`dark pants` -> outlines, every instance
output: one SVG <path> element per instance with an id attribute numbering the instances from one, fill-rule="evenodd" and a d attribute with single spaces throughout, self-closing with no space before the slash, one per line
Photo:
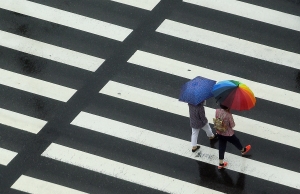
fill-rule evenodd
<path id="1" fill-rule="evenodd" d="M 222 160 L 224 159 L 225 150 L 226 150 L 227 141 L 234 145 L 237 149 L 242 150 L 243 148 L 243 147 L 240 142 L 238 138 L 234 135 L 230 136 L 226 136 L 218 135 L 219 143 L 219 159 Z"/>

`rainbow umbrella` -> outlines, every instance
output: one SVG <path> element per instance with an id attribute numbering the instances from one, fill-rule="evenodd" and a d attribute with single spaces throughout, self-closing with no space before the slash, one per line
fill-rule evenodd
<path id="1" fill-rule="evenodd" d="M 238 110 L 248 110 L 254 107 L 255 103 L 256 103 L 256 99 L 252 91 L 244 84 L 238 81 L 231 80 L 227 80 L 225 81 L 221 81 L 215 84 L 213 88 L 212 92 L 217 101 L 221 104 L 226 106 L 231 109 Z"/>

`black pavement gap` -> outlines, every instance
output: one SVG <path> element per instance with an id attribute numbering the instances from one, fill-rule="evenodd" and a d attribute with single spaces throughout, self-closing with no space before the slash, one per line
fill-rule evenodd
<path id="1" fill-rule="evenodd" d="M 1 177 L 0 189 L 0 193 L 8 193 L 10 188 L 17 179 L 29 169 L 38 164 L 40 156 L 49 145 L 58 138 L 61 132 L 68 127 L 70 123 L 78 114 L 82 110 L 94 99 L 99 95 L 99 90 L 115 75 L 120 71 L 127 69 L 126 62 L 143 43 L 146 39 L 151 37 L 157 28 L 172 11 L 177 4 L 181 2 L 180 0 L 163 0 L 140 21 L 142 21 L 138 28 L 133 31 L 124 41 L 119 48 L 116 48 L 114 54 L 103 63 L 99 69 L 88 78 L 84 87 L 76 92 L 72 98 L 65 104 L 57 109 L 53 117 L 49 120 L 47 124 L 30 142 L 25 145 L 23 150 L 7 165 Z"/>

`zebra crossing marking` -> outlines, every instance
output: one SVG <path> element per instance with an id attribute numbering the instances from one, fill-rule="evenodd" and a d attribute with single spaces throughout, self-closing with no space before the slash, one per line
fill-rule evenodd
<path id="1" fill-rule="evenodd" d="M 141 185 L 151 188 L 170 193 L 178 194 L 195 193 L 222 193 L 217 191 L 207 188 L 196 185 L 173 178 L 172 178 L 156 173 L 118 162 L 98 156 L 88 153 L 64 146 L 52 143 L 42 154 L 42 156 L 73 165 L 90 170 L 120 179 Z"/>
<path id="2" fill-rule="evenodd" d="M 127 28 L 105 22 L 76 14 L 51 7 L 36 3 L 25 0 L 16 0 L 10 1 L 4 0 L 0 0 L 0 8 L 26 15 L 36 18 L 55 23 L 76 29 L 108 38 L 120 41 L 122 41 L 133 31 Z"/>
<path id="3" fill-rule="evenodd" d="M 34 78 L 26 76 L 9 71 L 2 69 L 0 69 L 0 84 L 4 85 L 21 90 L 49 98 L 57 100 L 64 102 L 66 102 L 73 96 L 76 91 L 76 90 L 63 86 L 55 84 Z"/>
<path id="4" fill-rule="evenodd" d="M 124 168 L 126 174 L 126 169 L 128 173 L 134 172 L 133 171 L 134 168 L 136 173 L 135 175 L 134 173 L 130 175 L 133 176 L 137 176 L 136 174 L 141 174 L 141 171 L 144 176 L 145 174 L 151 177 L 150 181 L 155 181 L 159 182 L 163 180 L 165 184 L 165 180 L 166 178 L 170 179 L 170 182 L 175 185 L 174 188 L 175 189 L 182 191 L 182 187 L 183 181 L 178 182 L 179 181 L 175 179 L 176 181 L 178 181 L 174 183 L 174 179 L 161 175 L 153 173 L 156 175 L 154 177 L 151 173 L 153 172 L 146 171 L 141 169 L 135 170 L 137 169 L 136 168 L 131 166 L 120 163 L 115 162 L 111 163 L 112 161 L 107 162 L 109 161 L 106 159 L 101 157 L 86 153 L 70 148 L 64 147 L 66 146 L 61 146 L 57 144 L 53 144 L 53 143 L 49 146 L 49 151 L 48 148 L 43 154 L 47 155 L 48 156 L 44 156 L 54 159 L 54 158 L 57 159 L 60 155 L 63 159 L 64 160 L 68 162 L 65 162 L 71 164 L 79 166 L 85 164 L 90 161 L 88 160 L 91 159 L 97 159 L 101 158 L 101 161 L 103 161 L 107 167 L 110 167 L 110 165 L 114 165 L 118 164 L 117 168 L 119 167 L 120 170 L 119 173 L 124 173 Z M 23 175 L 22 175 L 12 187 L 13 188 L 15 184 L 15 188 L 19 188 L 28 186 L 28 190 L 29 189 L 34 189 L 33 191 L 29 190 L 28 191 L 23 188 L 25 190 L 20 190 L 22 191 L 34 193 L 84 193 L 79 191 L 78 191 L 65 187 L 55 184 L 40 180 L 30 177 Z M 207 155 L 208 151 L 210 153 L 214 151 L 209 150 L 212 148 L 207 148 L 204 146 L 202 146 L 200 151 L 198 156 L 199 157 L 204 157 L 205 160 L 207 156 L 207 160 L 212 159 L 211 154 L 210 156 Z M 5 153 L 4 154 L 4 160 L 8 160 L 9 159 L 5 159 L 11 157 L 14 153 L 14 157 L 18 154 L 10 151 L 0 148 L 1 157 L 2 156 L 3 158 L 3 153 L 2 155 L 3 150 L 8 153 Z M 292 171 L 287 175 L 283 175 L 284 177 L 282 178 L 292 178 L 287 176 L 292 175 L 294 179 L 300 180 L 299 179 L 299 173 L 295 174 L 296 173 Z M 287 173 L 285 169 L 280 168 L 272 166 L 270 167 L 273 168 L 277 168 L 279 169 L 275 169 L 280 173 Z M 65 151 L 67 151 L 69 155 L 68 156 L 64 156 L 64 154 L 65 153 L 61 152 L 57 154 L 56 152 L 62 148 L 63 147 Z M 296 184 L 294 180 L 290 183 L 292 186 L 293 187 L 299 189 L 299 184 Z M 83 168 L 90 169 L 96 166 L 96 163 L 92 163 L 94 164 L 90 166 L 88 165 L 83 167 Z M 190 190 L 191 185 L 189 185 L 187 185 L 191 183 L 188 183 L 184 182 L 184 186 L 186 186 L 188 191 L 189 188 Z M 228 158 L 228 160 L 230 163 L 231 164 L 236 161 L 236 159 Z M 199 186 L 192 185 L 192 186 L 194 186 L 195 191 L 193 192 L 197 193 L 200 192 L 195 190 L 199 188 Z M 202 189 L 207 189 L 205 188 L 201 188 L 202 193 L 203 192 L 211 192 L 211 190 L 209 188 L 208 191 Z M 127 35 L 127 36 L 122 39 L 123 38 L 116 38 L 116 40 L 123 41 L 131 32 Z M 119 175 L 123 177 L 120 179 L 126 180 L 124 177 L 128 178 L 126 177 L 129 175 Z M 74 164 L 72 160 L 75 160 L 78 159 L 77 163 L 75 164 Z M 23 119 L 26 117 L 30 118 L 29 117 L 25 115 L 22 115 Z M 159 189 L 166 189 L 162 187 L 165 185 L 158 185 L 162 188 Z M 0 115 L 2 114 L 2 110 L 4 110 L 5 109 L 0 109 Z M 186 147 L 191 145 L 188 145 L 188 142 L 185 142 Z M 41 126 L 43 122 L 41 122 L 37 125 L 40 125 Z M 144 136 L 147 136 L 147 133 L 143 133 Z M 107 34 L 105 37 L 112 34 L 107 33 Z M 0 164 L 2 164 L 2 158 L 0 160 Z M 155 189 L 157 189 L 156 186 L 157 186 L 157 182 L 155 185 Z M 85 160 L 81 158 L 84 157 L 86 156 Z M 271 177 L 271 181 L 275 178 Z M 122 1 L 120 0 L 112 0 L 115 1 Z M 131 0 L 123 0 L 126 1 L 133 1 Z M 12 121 L 5 121 L 9 123 Z M 28 120 L 27 126 L 30 122 Z M 245 166 L 243 166 L 240 168 L 245 168 Z M 0 123 L 2 123 L 1 119 L 0 118 Z M 142 180 L 145 181 L 149 181 L 149 180 Z M 89 19 L 93 20 L 94 19 L 88 18 Z M 30 119 L 36 119 L 34 118 L 30 117 L 32 118 Z M 253 173 L 257 173 L 257 171 L 256 171 Z M 265 176 L 269 176 L 268 175 L 265 174 Z M 150 188 L 154 188 L 154 186 L 153 186 Z M 27 1 L 22 1 L 25 2 L 29 2 Z M 80 16 L 80 17 L 84 17 L 85 18 L 84 16 Z M 98 68 L 102 63 L 97 67 Z M 18 113 L 13 113 L 16 114 L 20 114 Z M 9 160 L 10 161 L 13 159 L 13 158 Z M 214 161 L 216 159 L 214 158 L 213 158 Z M 3 165 L 7 165 L 9 162 L 6 164 Z M 30 185 L 35 185 L 33 186 L 29 186 Z M 1 4 L 2 2 L 0 0 L 0 2 Z M 80 15 L 74 14 L 78 16 Z M 89 70 L 89 71 L 93 71 L 93 70 Z M 44 126 L 46 123 L 43 124 L 43 125 Z M 7 154 L 7 156 L 5 156 L 5 154 Z M 82 160 L 84 161 L 86 162 L 82 162 Z M 274 176 L 272 175 L 274 174 L 270 175 L 270 176 Z M 4 3 L 5 1 L 2 0 Z M 85 30 L 83 31 L 86 31 L 86 27 Z M 4 112 L 7 111 L 6 109 Z M 35 128 L 34 130 L 31 131 L 35 131 Z M 53 147 L 50 148 L 50 146 L 51 146 Z M 186 192 L 185 190 L 183 193 Z M 55 9 L 53 8 L 52 8 L 50 9 Z M 58 11 L 63 11 L 61 10 L 60 10 Z M 27 14 L 26 14 L 24 15 L 29 15 Z M 91 30 L 93 30 L 92 27 Z M 91 32 L 89 33 L 94 33 L 92 32 Z M 76 92 L 75 90 L 74 94 Z M 142 140 L 145 141 L 145 139 Z M 204 152 L 201 151 L 204 150 Z M 248 159 L 247 159 L 245 160 L 250 160 Z M 95 161 L 100 161 L 98 160 L 97 160 Z M 252 163 L 250 164 L 255 164 L 253 163 Z M 267 164 L 266 164 L 264 165 L 269 165 Z M 142 178 L 142 177 L 143 176 L 139 177 Z M 149 183 L 148 183 L 146 184 L 151 184 Z M 278 184 L 283 184 L 281 183 L 280 183 Z M 187 192 L 192 192 L 190 191 L 189 191 Z M 181 193 L 179 192 L 178 192 L 176 193 Z M 96 69 L 94 70 L 95 71 L 96 71 Z M 230 170 L 230 165 L 229 168 Z M 21 0 L 17 0 L 19 1 Z"/>
<path id="5" fill-rule="evenodd" d="M 0 163 L 1 165 L 5 165 L 5 166 L 9 164 L 12 159 L 13 161 L 13 159 L 18 153 L 11 151 L 6 149 L 0 148 Z"/>
<path id="6" fill-rule="evenodd" d="M 300 94 L 298 93 L 275 87 L 257 82 L 256 82 L 239 77 L 200 67 L 176 60 L 165 57 L 142 51 L 137 50 L 128 61 L 130 63 L 170 74 L 189 79 L 193 79 L 197 76 L 201 76 L 218 81 L 231 79 L 240 81 L 247 84 L 251 89 L 254 93 L 256 97 L 271 101 L 288 106 L 295 108 L 300 109 Z"/>
<path id="7" fill-rule="evenodd" d="M 41 180 L 31 177 L 23 175 L 21 175 L 18 179 L 11 187 L 13 189 L 17 190 L 34 194 L 88 194 L 84 192 L 83 192 L 73 189 L 63 186 L 49 182 Z"/>
<path id="8" fill-rule="evenodd" d="M 26 53 L 40 57 L 58 62 L 75 67 L 83 69 L 94 72 L 99 68 L 104 61 L 104 59 L 99 58 L 78 52 L 60 47 L 56 46 L 46 43 L 27 38 L 17 35 L 0 30 L 0 45 L 5 47 Z"/>
<path id="9" fill-rule="evenodd" d="M 285 28 L 291 29 L 296 31 L 300 31 L 300 17 L 286 13 L 259 6 L 235 0 L 182 0 L 184 2 L 204 7 L 216 10 L 235 15 L 251 19 L 270 24 Z"/>
<path id="10" fill-rule="evenodd" d="M 218 154 L 218 150 L 201 145 L 200 151 L 196 154 L 191 152 L 191 147 L 190 142 L 154 132 L 110 119 L 84 112 L 80 112 L 76 118 L 71 123 L 71 124 L 122 139 L 146 146 L 164 151 L 210 164 L 215 165 L 219 164 Z M 258 178 L 297 189 L 300 189 L 300 173 L 289 170 L 254 160 L 235 155 L 230 153 L 225 153 L 225 161 L 229 162 L 227 169 L 246 174 Z M 64 160 L 63 156 L 66 151 L 60 150 L 60 146 L 53 150 L 51 150 L 51 158 L 58 160 Z M 88 162 L 88 158 L 77 156 L 79 160 L 82 158 Z M 50 155 L 48 149 L 47 149 L 44 155 Z M 70 154 L 70 160 L 76 154 Z M 95 161 L 91 157 L 89 161 Z M 83 167 L 86 163 L 82 163 Z"/>
<path id="11" fill-rule="evenodd" d="M 170 20 L 166 19 L 157 29 L 156 31 L 167 35 L 198 43 L 213 47 L 232 52 L 251 57 L 274 63 L 297 69 L 300 69 L 300 54 L 295 53 L 260 44 L 252 42 L 238 38 L 226 35 L 203 29 L 185 24 Z"/>
<path id="12" fill-rule="evenodd" d="M 125 100 L 146 106 L 156 109 L 175 114 L 186 117 L 189 117 L 188 107 L 186 103 L 179 102 L 178 99 L 173 98 L 145 90 L 112 81 L 109 81 L 99 92 L 99 93 Z M 236 126 L 235 130 L 251 135 L 258 137 L 297 148 L 300 148 L 300 133 L 290 130 L 272 125 L 254 120 L 243 117 L 236 115 L 234 115 Z M 209 107 L 205 107 L 205 111 L 209 122 L 212 123 L 212 120 L 215 116 L 215 110 Z M 244 127 L 237 127 L 242 126 Z"/>
<path id="13" fill-rule="evenodd" d="M 47 123 L 47 121 L 42 120 L 18 113 L 4 109 L 0 108 L 0 122 L 1 124 L 9 126 L 15 128 L 25 131 L 35 134 L 37 134 Z"/>
<path id="14" fill-rule="evenodd" d="M 132 6 L 143 9 L 150 11 L 161 1 L 159 0 L 137 0 L 139 1 L 133 0 L 110 0 L 112 1 L 124 4 L 131 6 Z"/>

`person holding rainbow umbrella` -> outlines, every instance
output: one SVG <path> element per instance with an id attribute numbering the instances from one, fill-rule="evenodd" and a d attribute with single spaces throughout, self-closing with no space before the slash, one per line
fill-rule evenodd
<path id="1" fill-rule="evenodd" d="M 213 87 L 212 92 L 215 98 L 220 105 L 220 109 L 217 109 L 214 120 L 215 127 L 218 134 L 219 144 L 219 164 L 218 169 L 222 169 L 228 165 L 228 163 L 223 161 L 226 149 L 227 142 L 231 143 L 240 150 L 242 155 L 244 155 L 251 150 L 251 145 L 246 145 L 248 146 L 243 147 L 239 139 L 235 135 L 233 129 L 235 125 L 232 115 L 230 111 L 231 109 L 241 111 L 245 110 L 249 110 L 255 106 L 256 100 L 254 95 L 250 88 L 244 84 L 240 82 L 232 80 L 221 81 L 216 83 Z"/>

